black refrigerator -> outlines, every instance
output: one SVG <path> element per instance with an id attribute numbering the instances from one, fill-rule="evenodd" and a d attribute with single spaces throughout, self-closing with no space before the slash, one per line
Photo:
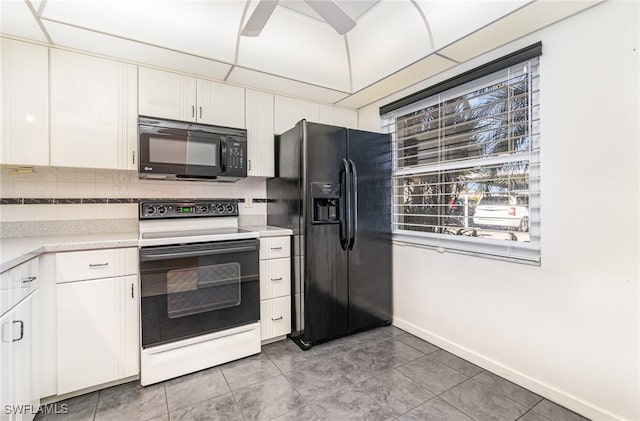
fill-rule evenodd
<path id="1" fill-rule="evenodd" d="M 392 159 L 390 135 L 363 131 L 309 122 L 302 120 L 291 129 L 275 138 L 276 171 L 275 178 L 267 180 L 267 224 L 292 229 L 292 337 L 301 348 L 307 349 L 316 344 L 335 338 L 371 328 L 390 324 L 392 313 L 391 174 Z"/>

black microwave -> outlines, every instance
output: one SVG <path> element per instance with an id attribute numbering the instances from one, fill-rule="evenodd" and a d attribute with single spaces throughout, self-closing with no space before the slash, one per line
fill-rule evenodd
<path id="1" fill-rule="evenodd" d="M 138 128 L 139 178 L 181 180 L 236 181 L 247 176 L 247 131 L 242 129 L 191 123 L 140 116 Z"/>

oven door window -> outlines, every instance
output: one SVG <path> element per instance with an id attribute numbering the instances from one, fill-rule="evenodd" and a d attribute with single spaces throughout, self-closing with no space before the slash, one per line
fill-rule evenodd
<path id="1" fill-rule="evenodd" d="M 241 267 L 239 263 L 230 263 L 211 265 L 195 268 L 171 270 L 167 272 L 167 312 L 170 319 L 238 306 L 241 304 Z"/>

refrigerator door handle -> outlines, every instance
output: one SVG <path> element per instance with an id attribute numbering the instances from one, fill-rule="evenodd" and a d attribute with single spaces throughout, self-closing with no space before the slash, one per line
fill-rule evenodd
<path id="1" fill-rule="evenodd" d="M 342 214 L 340 218 L 340 240 L 342 249 L 347 251 L 350 242 L 351 234 L 350 228 L 351 224 L 351 186 L 350 167 L 347 160 L 343 158 L 341 165 L 341 187 L 342 207 Z"/>
<path id="2" fill-rule="evenodd" d="M 357 177 L 357 172 L 355 164 L 352 160 L 349 160 L 349 163 L 351 175 L 351 182 L 352 186 L 351 189 L 352 199 L 350 204 L 351 206 L 351 221 L 350 226 L 351 230 L 349 244 L 349 250 L 353 250 L 353 248 L 356 242 L 356 237 L 358 221 L 358 204 Z"/>

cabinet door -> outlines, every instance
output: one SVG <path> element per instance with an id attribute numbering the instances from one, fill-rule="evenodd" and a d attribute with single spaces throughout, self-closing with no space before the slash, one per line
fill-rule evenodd
<path id="1" fill-rule="evenodd" d="M 245 89 L 231 85 L 198 79 L 197 82 L 197 121 L 206 124 L 210 124 L 238 128 L 245 128 Z"/>
<path id="2" fill-rule="evenodd" d="M 57 391 L 59 395 L 112 381 L 118 379 L 118 357 L 120 350 L 120 328 L 122 317 L 122 300 L 120 295 L 122 278 L 108 278 L 96 280 L 75 282 L 56 285 L 57 295 Z"/>
<path id="3" fill-rule="evenodd" d="M 140 115 L 184 121 L 196 121 L 196 82 L 194 78 L 174 73 L 139 67 L 139 99 L 138 110 Z"/>
<path id="4" fill-rule="evenodd" d="M 269 279 L 271 287 L 271 297 L 276 298 L 291 295 L 291 273 L 290 258 L 285 258 L 283 259 L 274 259 L 269 261 L 271 264 L 271 270 Z"/>
<path id="5" fill-rule="evenodd" d="M 16 403 L 15 398 L 16 391 L 14 385 L 15 380 L 14 378 L 16 374 L 13 369 L 15 356 L 12 351 L 13 349 L 13 321 L 15 317 L 14 309 L 0 318 L 0 403 L 3 405 L 7 404 L 11 405 Z M 14 419 L 11 415 L 7 415 L 6 419 L 10 420 Z M 2 420 L 6 420 L 4 414 Z"/>
<path id="6" fill-rule="evenodd" d="M 313 122 L 319 122 L 320 107 L 319 104 L 297 99 L 275 95 L 275 133 L 280 134 L 294 127 L 297 122 L 303 119 Z"/>
<path id="7" fill-rule="evenodd" d="M 274 95 L 272 94 L 246 89 L 246 120 L 248 143 L 247 159 L 248 157 L 248 176 L 270 177 L 274 177 Z"/>
<path id="8" fill-rule="evenodd" d="M 36 416 L 30 408 L 37 408 L 39 403 L 38 372 L 38 359 L 35 354 L 37 351 L 34 342 L 37 338 L 35 322 L 37 318 L 34 313 L 37 308 L 37 296 L 38 292 L 36 291 L 21 302 L 13 311 L 16 317 L 12 321 L 14 331 L 13 334 L 13 344 L 12 355 L 17 356 L 13 362 L 14 370 L 16 374 L 14 378 L 16 391 L 16 403 L 23 405 L 24 411 L 18 419 L 30 421 Z"/>
<path id="9" fill-rule="evenodd" d="M 358 129 L 358 118 L 357 111 L 326 105 L 320 105 L 320 117 L 319 122 L 322 123 L 341 127 L 354 128 Z"/>
<path id="10" fill-rule="evenodd" d="M 271 324 L 272 322 L 271 333 L 272 337 L 276 337 L 285 335 L 291 332 L 291 305 L 290 296 L 276 298 L 271 300 Z"/>
<path id="11" fill-rule="evenodd" d="M 139 294 L 139 286 L 138 275 L 133 275 L 122 278 L 124 290 L 124 305 L 123 338 L 121 352 L 121 368 L 120 377 L 125 378 L 139 374 L 140 337 Z"/>
<path id="12" fill-rule="evenodd" d="M 51 166 L 120 169 L 128 169 L 132 168 L 134 150 L 129 150 L 136 144 L 137 130 L 137 66 L 115 61 L 51 49 L 50 73 L 51 89 Z"/>
<path id="13" fill-rule="evenodd" d="M 40 46 L 6 39 L 2 39 L 2 109 L 0 113 L 2 117 L 2 148 L 0 152 L 0 163 L 5 164 L 40 165 L 49 165 L 49 110 L 48 93 L 49 89 L 48 68 L 48 48 Z"/>

